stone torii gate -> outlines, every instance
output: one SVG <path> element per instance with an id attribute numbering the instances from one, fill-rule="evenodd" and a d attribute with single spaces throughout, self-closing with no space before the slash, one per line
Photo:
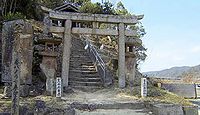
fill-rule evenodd
<path id="1" fill-rule="evenodd" d="M 69 68 L 70 55 L 71 41 L 72 37 L 71 34 L 82 34 L 101 35 L 105 35 L 118 36 L 118 75 L 119 81 L 118 81 L 120 89 L 125 87 L 125 75 L 126 77 L 125 68 L 125 40 L 126 42 L 125 36 L 129 36 L 132 37 L 136 36 L 137 32 L 132 30 L 126 30 L 125 26 L 128 25 L 133 25 L 143 18 L 143 15 L 139 15 L 137 16 L 133 15 L 131 16 L 113 15 L 93 14 L 82 13 L 62 12 L 58 12 L 52 11 L 50 12 L 49 13 L 49 18 L 52 20 L 61 20 L 65 22 L 64 27 L 54 26 L 49 27 L 49 32 L 55 33 L 64 35 L 63 36 L 63 45 L 62 66 L 62 71 L 61 76 L 63 80 L 63 86 L 66 87 L 68 86 Z M 92 23 L 92 27 L 90 28 L 73 27 L 71 22 L 87 22 Z M 98 27 L 99 23 L 115 24 L 118 25 L 118 29 L 99 29 Z M 139 39 L 134 39 L 137 40 L 142 41 Z"/>

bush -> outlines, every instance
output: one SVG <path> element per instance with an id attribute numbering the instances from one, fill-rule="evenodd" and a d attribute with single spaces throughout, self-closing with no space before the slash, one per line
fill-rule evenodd
<path id="1" fill-rule="evenodd" d="M 21 13 L 18 12 L 14 13 L 9 12 L 8 14 L 3 16 L 3 20 L 6 21 L 8 21 L 20 19 L 25 19 L 25 16 Z"/>

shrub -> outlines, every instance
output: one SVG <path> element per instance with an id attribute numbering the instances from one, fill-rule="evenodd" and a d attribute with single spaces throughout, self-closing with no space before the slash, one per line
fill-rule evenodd
<path id="1" fill-rule="evenodd" d="M 25 16 L 21 13 L 18 12 L 14 13 L 9 12 L 9 13 L 3 16 L 3 20 L 6 21 L 8 21 L 20 19 L 25 19 Z"/>

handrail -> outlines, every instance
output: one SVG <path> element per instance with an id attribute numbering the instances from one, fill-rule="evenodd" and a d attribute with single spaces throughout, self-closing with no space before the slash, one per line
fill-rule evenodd
<path id="1" fill-rule="evenodd" d="M 106 66 L 103 60 L 99 54 L 96 49 L 90 42 L 88 39 L 88 38 L 85 37 L 87 36 L 83 36 L 81 37 L 85 39 L 85 43 L 87 44 L 84 44 L 88 47 L 85 49 L 88 49 L 88 51 L 91 57 L 97 66 L 98 68 L 98 64 L 101 70 L 102 71 L 103 71 L 103 75 L 101 75 L 104 83 L 105 83 L 106 75 Z M 98 73 L 102 74 L 101 72 Z"/>

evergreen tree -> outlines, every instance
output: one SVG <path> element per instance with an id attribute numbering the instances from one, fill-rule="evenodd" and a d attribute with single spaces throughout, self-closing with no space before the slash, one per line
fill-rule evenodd
<path id="1" fill-rule="evenodd" d="M 116 11 L 115 9 L 116 14 L 121 15 L 130 15 L 130 14 L 121 1 L 117 3 L 117 4 Z"/>
<path id="2" fill-rule="evenodd" d="M 84 3 L 80 8 L 79 11 L 85 13 L 89 13 L 96 14 L 94 13 L 98 14 L 101 14 L 103 11 L 101 4 L 97 2 L 98 3 L 93 3 L 89 1 L 89 2 Z"/>

